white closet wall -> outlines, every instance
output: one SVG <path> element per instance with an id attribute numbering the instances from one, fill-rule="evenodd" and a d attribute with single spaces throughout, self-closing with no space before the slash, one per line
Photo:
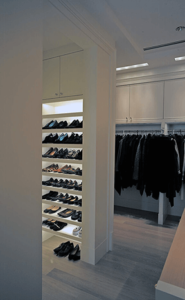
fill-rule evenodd
<path id="1" fill-rule="evenodd" d="M 158 69 L 151 71 L 133 72 L 125 75 L 121 74 L 117 74 L 117 81 L 116 114 L 116 131 L 119 135 L 125 130 L 139 130 L 172 129 L 185 129 L 185 123 L 185 67 L 181 66 L 181 67 Z M 115 205 L 156 212 L 159 212 L 159 201 L 154 199 L 151 197 L 147 197 L 145 193 L 141 196 L 135 187 L 128 188 L 121 192 L 121 197 L 115 190 Z M 185 206 L 185 200 L 181 200 L 179 193 L 174 202 L 174 207 L 171 207 L 168 203 L 168 214 L 177 216 L 181 216 Z"/>

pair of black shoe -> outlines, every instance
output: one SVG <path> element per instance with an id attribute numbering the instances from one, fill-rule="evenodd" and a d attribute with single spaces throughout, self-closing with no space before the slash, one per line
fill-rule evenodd
<path id="1" fill-rule="evenodd" d="M 64 257 L 68 256 L 69 261 L 70 260 L 72 260 L 76 261 L 80 259 L 80 250 L 79 245 L 76 245 L 74 248 L 74 244 L 69 241 L 65 243 L 63 243 L 53 250 L 56 255 L 60 257 Z"/>
<path id="2" fill-rule="evenodd" d="M 68 144 L 82 144 L 82 140 L 83 136 L 82 134 L 80 135 L 73 133 L 72 133 L 69 137 L 67 133 L 62 133 L 59 137 L 57 133 L 53 135 L 52 133 L 47 136 L 46 136 L 42 142 L 43 144 L 47 143 Z"/>
<path id="3" fill-rule="evenodd" d="M 67 121 L 62 121 L 58 123 L 56 120 L 54 122 L 53 120 L 51 121 L 45 125 L 42 129 L 55 129 L 70 128 L 82 128 L 83 126 L 83 121 L 80 122 L 79 120 L 74 120 L 68 125 Z"/>
<path id="4" fill-rule="evenodd" d="M 50 219 L 46 219 L 48 220 L 45 220 L 42 222 L 43 226 L 46 226 L 50 228 L 51 230 L 58 231 L 62 230 L 66 225 L 67 227 L 67 223 L 62 222 Z"/>
<path id="5" fill-rule="evenodd" d="M 61 180 L 51 178 L 50 179 L 46 181 L 42 181 L 42 185 L 48 186 L 59 187 L 69 189 L 73 189 L 77 190 L 82 191 L 82 181 L 79 185 L 75 179 L 75 181 L 69 180 L 71 181 L 60 179 Z"/>
<path id="6" fill-rule="evenodd" d="M 78 220 L 78 222 L 82 222 L 82 213 L 81 211 L 77 211 L 72 209 L 66 208 L 68 209 L 64 209 L 64 210 L 59 212 L 58 215 L 63 218 L 66 218 L 71 217 L 72 220 Z"/>
<path id="7" fill-rule="evenodd" d="M 51 201 L 55 201 L 59 200 L 57 201 L 61 202 L 71 205 L 73 204 L 78 205 L 79 200 L 78 197 L 79 196 L 69 196 L 69 195 L 67 192 L 65 195 L 62 193 L 61 193 L 55 197 L 51 197 Z"/>
<path id="8" fill-rule="evenodd" d="M 52 191 L 50 191 L 50 192 L 44 195 L 42 195 L 42 199 L 49 200 L 51 200 L 51 197 L 54 197 L 58 195 L 58 192 Z"/>

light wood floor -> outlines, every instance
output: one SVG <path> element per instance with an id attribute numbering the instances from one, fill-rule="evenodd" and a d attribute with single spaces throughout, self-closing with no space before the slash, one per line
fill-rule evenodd
<path id="1" fill-rule="evenodd" d="M 99 299 L 106 300 L 155 300 L 155 290 L 154 286 L 157 282 L 159 278 L 178 225 L 178 221 L 166 221 L 165 226 L 157 226 L 157 215 L 148 213 L 141 214 L 128 209 L 125 212 L 115 211 L 114 224 L 114 248 L 112 252 L 107 253 L 101 261 L 95 266 L 89 265 L 81 261 L 77 262 L 71 262 L 66 258 L 62 258 L 56 257 L 53 253 L 53 249 L 61 243 L 61 238 L 53 237 L 43 243 L 43 300 L 73 300 L 77 299 L 82 300 L 95 300 Z"/>

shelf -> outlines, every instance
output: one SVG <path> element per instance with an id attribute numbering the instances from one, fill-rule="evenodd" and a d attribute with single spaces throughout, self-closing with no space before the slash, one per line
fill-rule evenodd
<path id="1" fill-rule="evenodd" d="M 70 224 L 77 226 L 82 226 L 82 222 L 78 222 L 77 220 L 71 220 L 71 217 L 65 218 L 61 218 L 63 217 L 58 216 L 58 212 L 60 212 L 65 209 L 67 208 L 61 207 L 61 210 L 60 210 L 53 214 L 50 214 L 42 212 L 42 217 L 49 218 L 47 219 L 51 218 L 55 220 L 56 220 Z"/>
<path id="2" fill-rule="evenodd" d="M 69 224 L 62 229 L 63 230 L 57 231 L 51 230 L 51 229 L 44 226 L 42 226 L 42 230 L 51 234 L 61 237 L 71 240 L 77 241 L 81 243 L 82 241 L 82 239 L 80 237 L 76 236 L 75 237 L 72 233 L 73 230 L 76 226 Z"/>
<path id="3" fill-rule="evenodd" d="M 58 118 L 62 118 L 75 117 L 79 117 L 83 116 L 83 112 L 77 112 L 75 113 L 70 113 L 56 114 L 42 115 L 42 119 L 54 119 L 56 120 Z"/>
<path id="4" fill-rule="evenodd" d="M 69 96 L 65 96 L 56 98 L 44 99 L 42 100 L 42 104 L 47 104 L 60 102 L 73 101 L 79 100 L 83 100 L 83 94 L 79 95 Z"/>
<path id="5" fill-rule="evenodd" d="M 61 133 L 65 132 L 63 133 L 67 132 L 65 133 L 70 132 L 75 132 L 73 133 L 78 132 L 83 132 L 83 128 L 68 128 L 60 129 L 54 128 L 56 129 L 42 129 L 42 133 Z"/>
<path id="6" fill-rule="evenodd" d="M 51 148 L 49 147 L 57 148 L 55 147 L 60 148 L 69 148 L 73 149 L 76 148 L 81 149 L 83 148 L 83 144 L 58 144 L 54 143 L 52 144 L 48 143 L 44 143 L 43 145 L 42 143 L 42 147 L 46 147 Z"/>
<path id="7" fill-rule="evenodd" d="M 42 199 L 42 203 L 44 204 L 53 205 L 62 205 L 64 209 L 65 208 L 70 208 L 76 210 L 82 211 L 82 206 L 80 206 L 65 204 L 64 203 L 57 201 L 59 200 L 55 201 L 54 201 Z"/>
<path id="8" fill-rule="evenodd" d="M 72 174 L 57 173 L 55 172 L 42 172 L 43 177 L 44 176 L 55 177 L 66 178 L 78 180 L 82 180 L 82 177 L 84 176 L 80 176 Z"/>
<path id="9" fill-rule="evenodd" d="M 61 193 L 61 192 L 65 193 L 69 193 L 75 195 L 82 195 L 82 191 L 80 191 L 72 189 L 66 189 L 55 187 L 50 186 L 46 186 L 42 185 L 42 189 L 52 191 L 56 191 Z"/>
<path id="10" fill-rule="evenodd" d="M 74 164 L 78 164 L 82 165 L 83 163 L 83 161 L 81 160 L 67 159 L 51 158 L 42 158 L 42 161 L 46 162 L 50 162 L 51 164 L 54 163 L 61 163 Z"/>

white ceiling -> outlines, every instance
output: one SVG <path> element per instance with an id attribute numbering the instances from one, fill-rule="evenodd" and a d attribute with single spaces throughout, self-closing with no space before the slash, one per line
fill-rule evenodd
<path id="1" fill-rule="evenodd" d="M 175 31 L 175 28 L 180 25 L 185 26 L 185 0 L 68 0 L 68 2 L 76 6 L 78 5 L 81 11 L 86 11 L 104 30 L 108 32 L 115 41 L 117 52 L 117 67 L 143 63 L 145 62 L 149 63 L 149 68 L 152 68 L 177 64 L 181 64 L 181 62 L 175 62 L 174 58 L 178 56 L 185 56 L 185 44 L 167 47 L 156 50 L 144 51 L 143 48 L 177 41 L 181 40 L 185 40 L 185 30 L 181 32 Z M 55 47 L 54 46 L 58 47 L 73 42 L 65 37 L 61 38 L 61 32 L 57 26 L 57 22 L 51 22 L 47 13 L 47 4 L 45 8 L 44 33 L 44 49 L 47 50 Z"/>

